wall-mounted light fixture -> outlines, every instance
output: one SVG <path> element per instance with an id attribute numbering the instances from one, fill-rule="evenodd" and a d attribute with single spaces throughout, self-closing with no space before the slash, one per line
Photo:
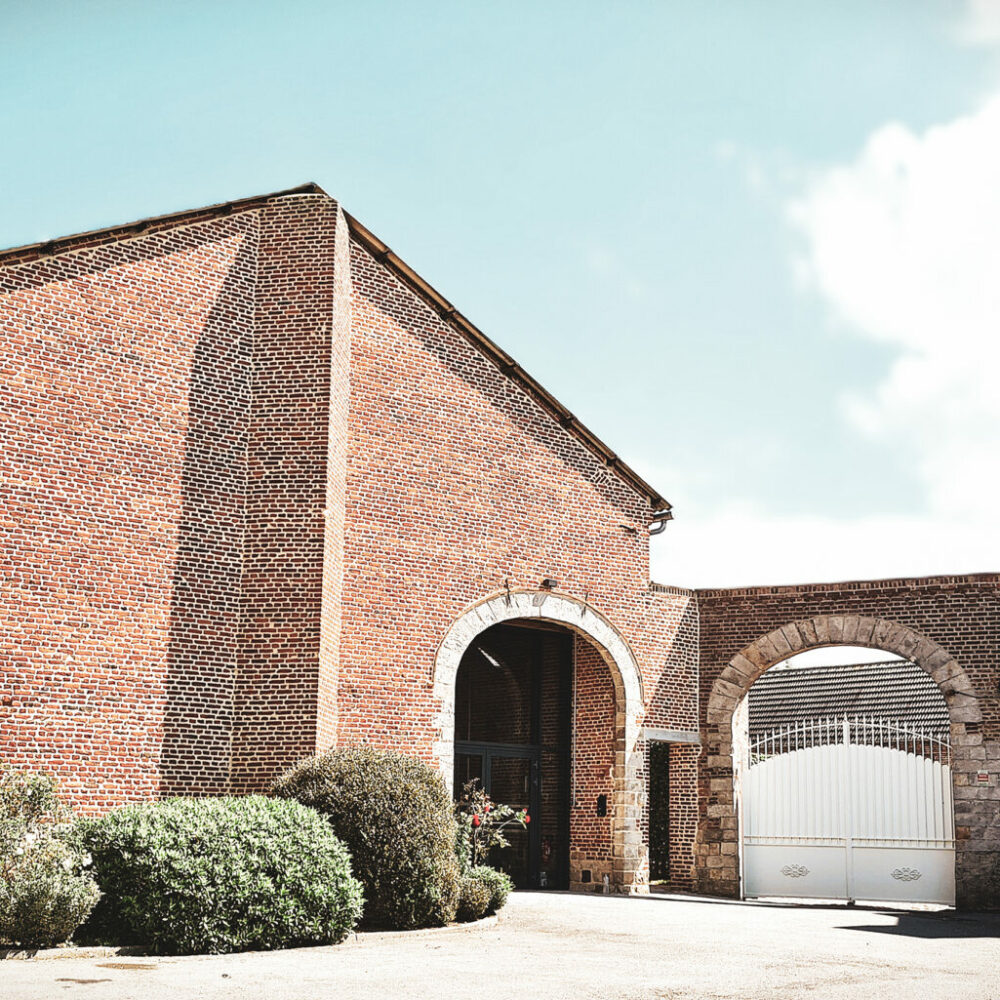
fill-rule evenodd
<path id="1" fill-rule="evenodd" d="M 558 585 L 558 580 L 551 577 L 544 577 L 540 584 L 541 588 L 546 589 L 555 589 Z"/>

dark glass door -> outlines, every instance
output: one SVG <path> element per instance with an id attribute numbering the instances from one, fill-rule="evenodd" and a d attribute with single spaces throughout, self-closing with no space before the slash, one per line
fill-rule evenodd
<path id="1" fill-rule="evenodd" d="M 539 765 L 540 752 L 535 749 L 463 742 L 456 745 L 455 764 L 455 790 L 458 795 L 467 781 L 478 778 L 493 801 L 509 806 L 518 811 L 524 809 L 535 822 L 540 812 Z M 537 888 L 540 884 L 540 841 L 532 822 L 525 829 L 514 823 L 503 832 L 510 846 L 495 849 L 487 860 L 488 864 L 510 875 L 516 888 Z"/>
<path id="2" fill-rule="evenodd" d="M 484 754 L 480 752 L 455 752 L 455 777 L 454 786 L 456 795 L 459 795 L 464 787 L 470 780 L 477 779 L 485 786 L 485 777 Z"/>
<path id="3" fill-rule="evenodd" d="M 533 758 L 490 754 L 490 777 L 488 791 L 494 801 L 506 804 L 517 810 L 526 809 L 530 815 L 533 810 L 532 771 L 536 770 Z M 488 860 L 491 865 L 507 872 L 513 880 L 516 887 L 523 888 L 537 885 L 537 861 L 531 850 L 530 823 L 526 830 L 515 824 L 504 832 L 510 846 L 496 849 Z"/>

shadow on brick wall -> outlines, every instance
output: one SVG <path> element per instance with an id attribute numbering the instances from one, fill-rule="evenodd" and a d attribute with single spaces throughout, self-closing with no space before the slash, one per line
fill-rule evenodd
<path id="1" fill-rule="evenodd" d="M 189 410 L 182 476 L 182 505 L 177 526 L 178 533 L 171 608 L 160 775 L 160 794 L 220 794 L 229 790 L 234 685 L 240 622 L 240 592 L 247 482 L 247 439 L 251 381 L 254 277 L 256 268 L 255 236 L 246 236 L 213 305 L 193 352 L 188 396 Z"/>

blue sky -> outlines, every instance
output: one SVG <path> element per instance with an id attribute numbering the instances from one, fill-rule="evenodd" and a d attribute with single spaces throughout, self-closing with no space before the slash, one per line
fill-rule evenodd
<path id="1" fill-rule="evenodd" d="M 724 585 L 1000 569 L 1000 538 L 992 519 L 1000 419 L 988 389 L 999 369 L 989 280 L 998 251 L 984 244 L 1000 215 L 988 170 L 966 178 L 968 163 L 1000 164 L 993 99 L 1000 93 L 1000 3 L 897 0 L 840 2 L 447 4 L 0 2 L 0 245 L 10 246 L 316 180 L 415 267 L 674 502 L 678 518 L 654 547 L 654 575 L 666 583 Z"/>

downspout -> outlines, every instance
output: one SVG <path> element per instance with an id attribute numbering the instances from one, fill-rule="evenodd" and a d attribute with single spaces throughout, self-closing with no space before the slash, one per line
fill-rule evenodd
<path id="1" fill-rule="evenodd" d="M 667 522 L 673 519 L 672 509 L 668 508 L 654 513 L 649 526 L 648 535 L 653 536 L 658 535 L 665 530 Z"/>

